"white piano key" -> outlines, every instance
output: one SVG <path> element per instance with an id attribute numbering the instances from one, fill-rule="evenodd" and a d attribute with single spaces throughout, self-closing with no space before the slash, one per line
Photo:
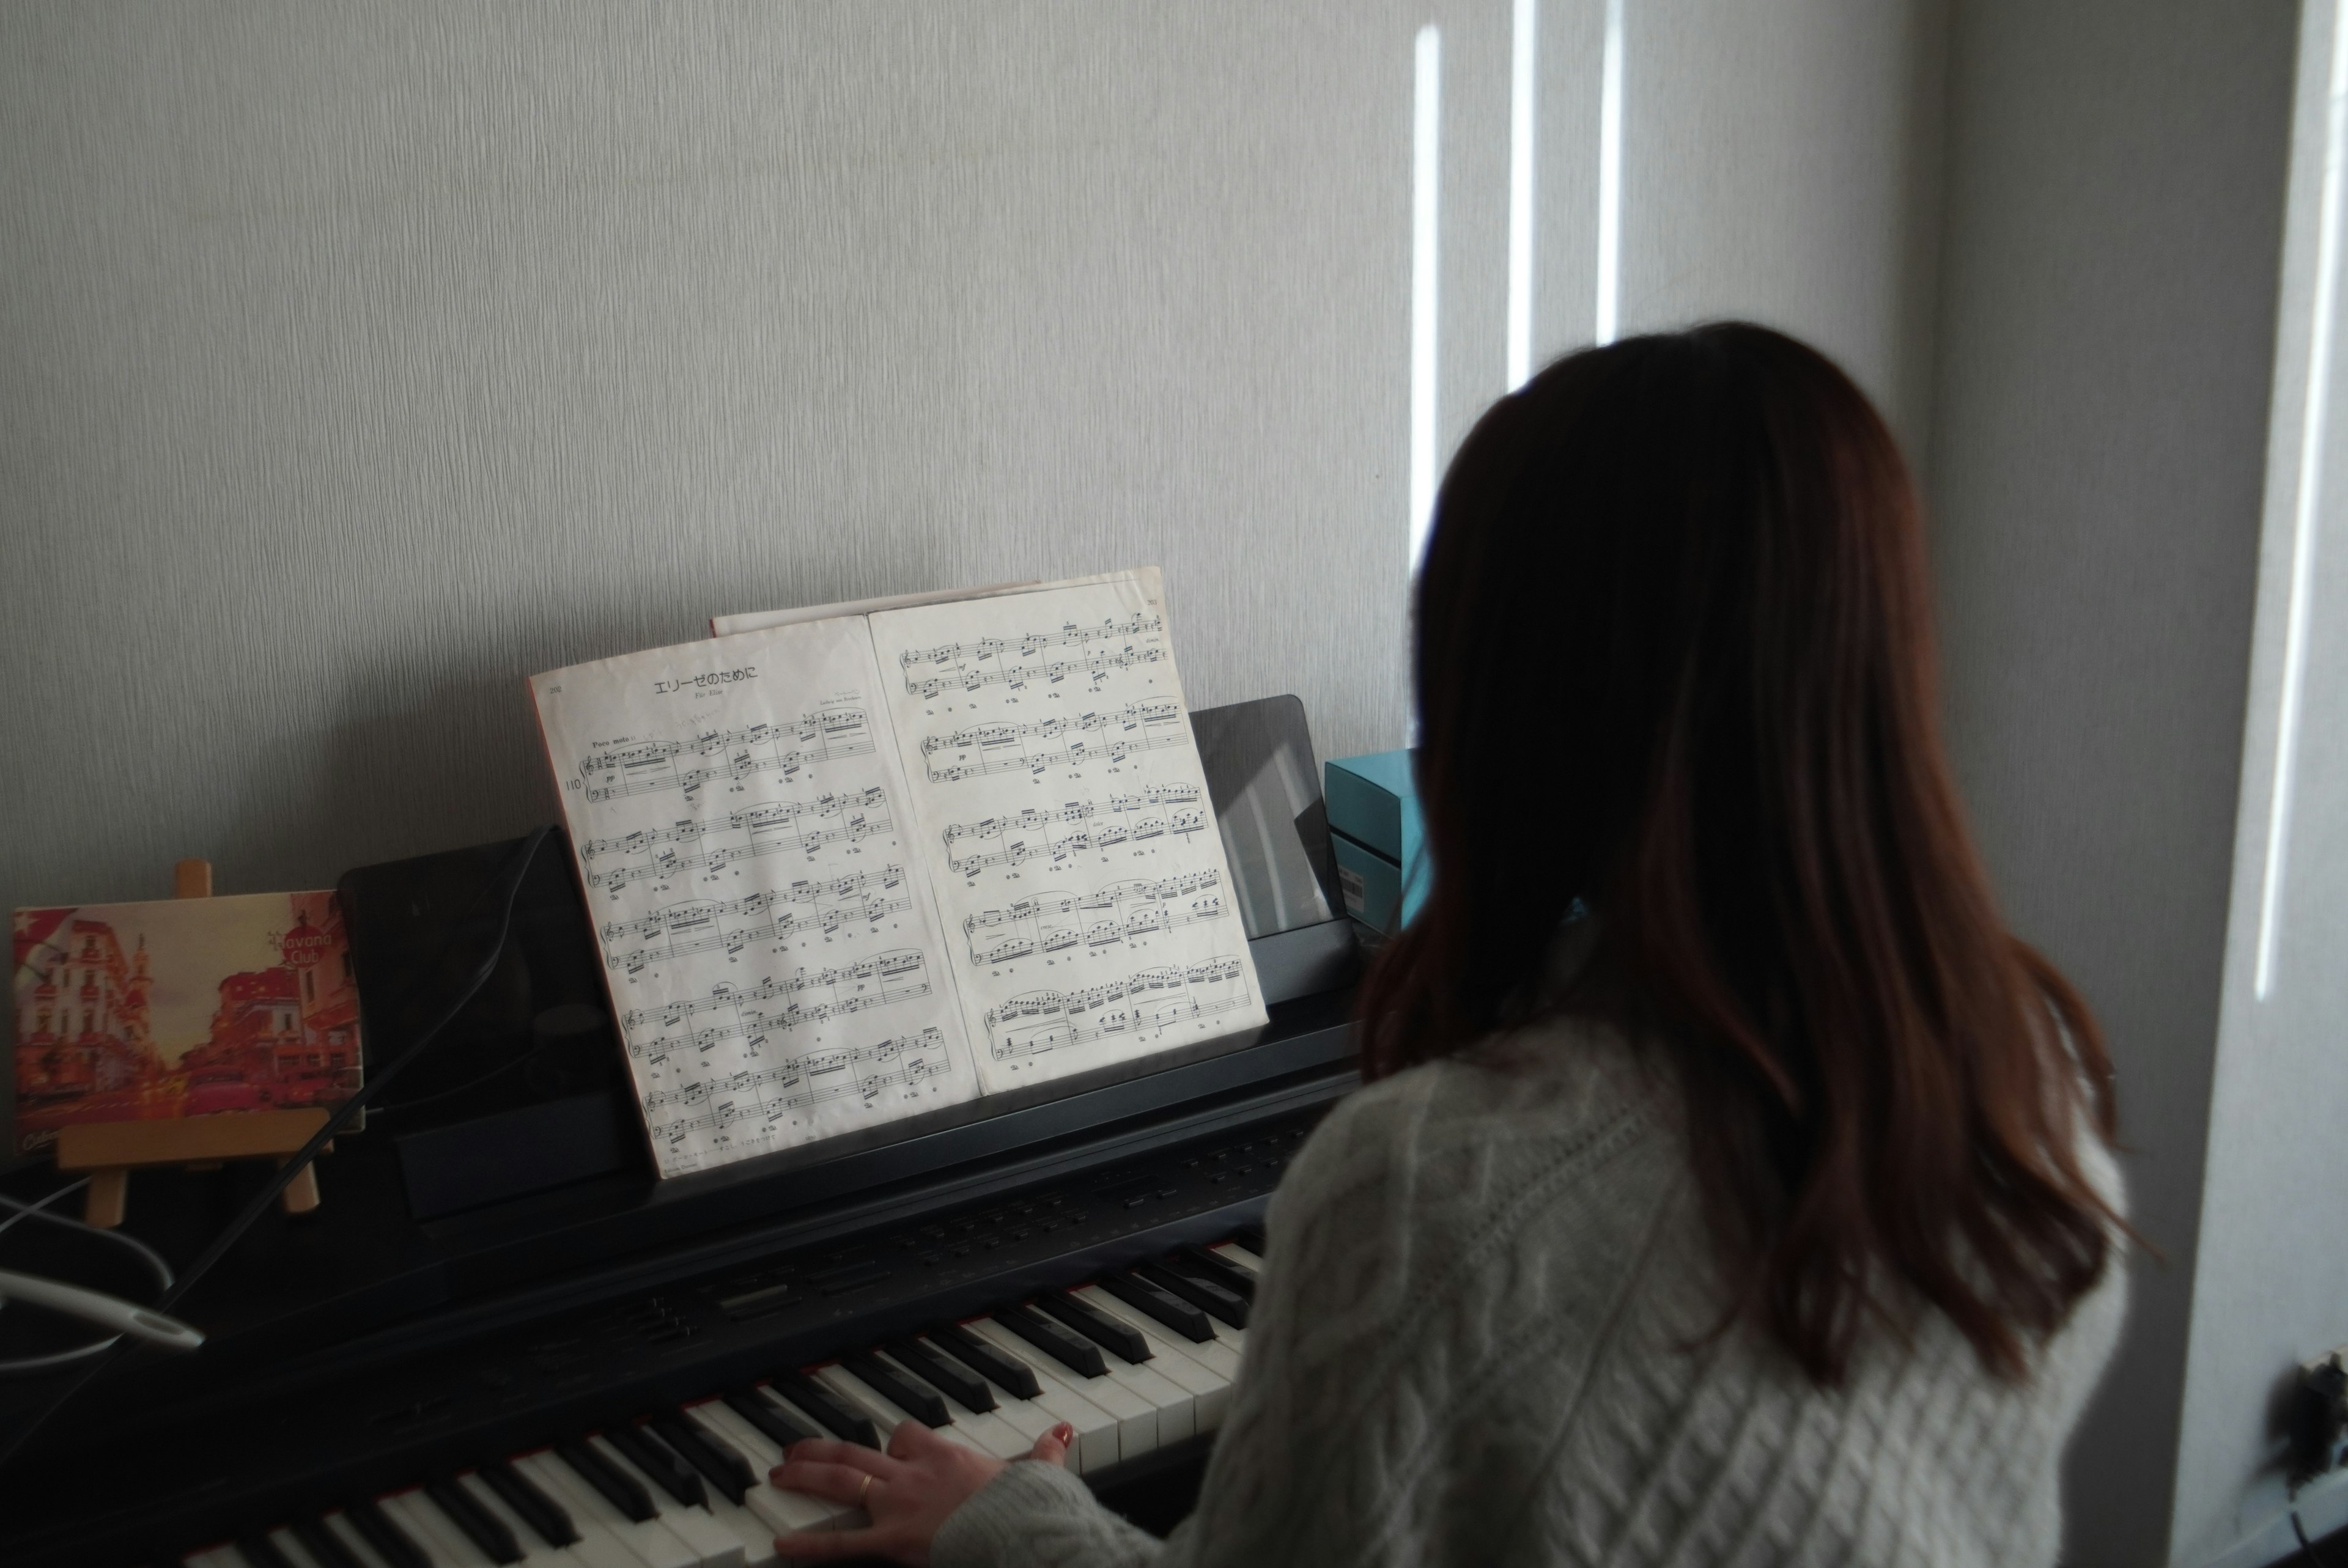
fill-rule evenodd
<path id="1" fill-rule="evenodd" d="M 838 1440 L 832 1432 L 810 1412 L 769 1384 L 762 1383 L 757 1386 L 757 1393 L 776 1403 L 790 1420 L 820 1440 Z M 835 1516 L 829 1528 L 840 1530 L 862 1528 L 870 1524 L 870 1519 L 860 1507 L 845 1514 Z"/>
<path id="2" fill-rule="evenodd" d="M 1079 1372 L 1029 1342 L 1004 1325 L 990 1318 L 968 1326 L 1005 1353 L 1017 1353 L 1035 1372 L 1039 1379 L 1055 1379 L 1064 1389 L 1104 1410 L 1118 1422 L 1119 1459 L 1129 1460 L 1159 1446 L 1155 1406 L 1133 1393 L 1108 1373 L 1097 1377 Z M 1069 1333 L 1089 1347 L 1092 1342 L 1070 1329 Z M 1110 1354 L 1103 1349 L 1104 1366 L 1107 1365 Z"/>
<path id="3" fill-rule="evenodd" d="M 986 1318 L 964 1326 L 1000 1351 L 1019 1356 L 1034 1370 L 1047 1398 L 1041 1401 L 1050 1408 L 1050 1396 L 1056 1388 L 1070 1398 L 1103 1411 L 1111 1421 L 1117 1455 L 1109 1463 L 1137 1458 L 1158 1446 L 1156 1409 L 1107 1377 L 1089 1378 L 1075 1373 L 1015 1334 Z M 1087 1435 L 1080 1424 L 1079 1439 Z"/>
<path id="4" fill-rule="evenodd" d="M 1179 1346 L 1191 1358 L 1231 1378 L 1237 1377 L 1241 1343 L 1230 1337 L 1235 1332 L 1213 1316 L 1200 1311 L 1212 1337 L 1207 1341 L 1195 1341 L 1177 1332 L 1158 1318 L 1097 1286 L 1087 1286 L 1077 1293 L 1086 1300 L 1127 1322 L 1137 1325 L 1160 1339 Z"/>
<path id="5" fill-rule="evenodd" d="M 627 1552 L 642 1568 L 695 1568 L 699 1560 L 695 1551 L 657 1520 L 639 1522 L 629 1518 L 551 1450 L 518 1457 L 512 1462 L 565 1506 L 584 1534 L 591 1521 Z"/>
<path id="6" fill-rule="evenodd" d="M 382 1557 L 357 1530 L 342 1511 L 338 1509 L 322 1516 L 322 1522 L 366 1568 L 391 1568 Z"/>
<path id="7" fill-rule="evenodd" d="M 635 1466 L 616 1446 L 599 1435 L 588 1440 L 623 1474 L 638 1479 L 647 1489 L 661 1522 L 695 1551 L 695 1568 L 745 1568 L 743 1545 L 738 1536 L 706 1510 L 680 1503 L 662 1488 L 658 1480 Z"/>
<path id="8" fill-rule="evenodd" d="M 1228 1348 L 1236 1360 L 1243 1357 L 1247 1339 L 1247 1330 L 1232 1327 L 1210 1311 L 1204 1315 L 1215 1337 L 1215 1342 Z"/>
<path id="9" fill-rule="evenodd" d="M 1022 1398 L 987 1379 L 997 1400 L 997 1409 L 992 1413 L 1033 1447 L 1035 1441 L 1065 1419 L 1034 1400 Z M 1078 1442 L 1068 1454 L 1067 1468 L 1079 1475 L 1086 1470 L 1088 1454 L 1080 1431 Z M 1105 1444 L 1097 1440 L 1090 1452 L 1107 1455 L 1098 1460 L 1102 1465 L 1114 1462 L 1113 1444 Z M 934 1340 L 922 1340 L 935 1353 L 952 1358 L 952 1351 Z M 1095 1419 L 1107 1425 L 1106 1414 L 1096 1410 Z"/>
<path id="10" fill-rule="evenodd" d="M 434 1563 L 436 1568 L 497 1568 L 491 1558 L 470 1540 L 455 1522 L 444 1514 L 419 1488 L 378 1497 L 378 1506 Z"/>
<path id="11" fill-rule="evenodd" d="M 705 1507 L 710 1515 L 739 1541 L 743 1553 L 744 1568 L 772 1568 L 778 1557 L 774 1545 L 776 1531 L 747 1507 L 747 1491 L 743 1504 L 736 1504 L 705 1477 Z M 723 1450 L 730 1450 L 739 1452 L 738 1447 L 724 1436 L 702 1425 L 703 1435 Z M 755 1477 L 759 1471 L 747 1454 L 741 1455 Z M 692 1423 L 694 1419 L 688 1412 L 684 1419 Z"/>
<path id="12" fill-rule="evenodd" d="M 633 1568 L 633 1561 L 615 1541 L 591 1542 L 590 1532 L 579 1522 L 575 1511 L 569 1511 L 581 1540 L 561 1548 L 551 1544 L 476 1473 L 468 1471 L 457 1482 L 489 1514 L 507 1527 L 522 1551 L 525 1568 Z"/>
<path id="13" fill-rule="evenodd" d="M 1210 1432 L 1220 1427 L 1229 1406 L 1231 1378 L 1188 1353 L 1195 1344 L 1168 1330 L 1148 1315 L 1129 1307 L 1099 1287 L 1087 1286 L 1074 1292 L 1080 1299 L 1140 1332 L 1155 1354 L 1149 1367 L 1193 1395 L 1195 1430 Z M 1221 1356 L 1236 1370 L 1236 1358 L 1222 1351 Z"/>
<path id="14" fill-rule="evenodd" d="M 242 1558 L 232 1545 L 224 1545 L 192 1553 L 181 1559 L 185 1568 L 245 1568 Z"/>
<path id="15" fill-rule="evenodd" d="M 1158 1440 L 1160 1447 L 1189 1438 L 1199 1430 L 1196 1423 L 1195 1395 L 1178 1382 L 1162 1374 L 1152 1358 L 1142 1362 L 1129 1361 L 1113 1348 L 1098 1345 L 1108 1377 L 1150 1404 L 1158 1412 Z"/>
<path id="16" fill-rule="evenodd" d="M 1206 1367 L 1229 1381 L 1236 1378 L 1239 1365 L 1239 1348 L 1219 1334 L 1204 1341 L 1195 1341 L 1177 1332 L 1140 1308 L 1133 1307 L 1096 1285 L 1081 1287 L 1076 1294 L 1106 1313 L 1138 1328 L 1159 1341 L 1175 1348 L 1189 1359 Z M 1227 1331 L 1218 1320 L 1208 1318 L 1211 1329 Z"/>
<path id="17" fill-rule="evenodd" d="M 324 1568 L 315 1558 L 293 1532 L 291 1529 L 283 1527 L 269 1532 L 268 1536 L 272 1542 L 294 1568 Z"/>
<path id="18" fill-rule="evenodd" d="M 1233 1262 L 1261 1273 L 1264 1266 L 1262 1257 L 1234 1242 L 1226 1242 L 1209 1249 L 1227 1257 Z"/>
<path id="19" fill-rule="evenodd" d="M 1000 1333 L 982 1334 L 980 1322 L 962 1326 L 994 1348 L 1030 1368 L 1040 1387 L 1037 1397 L 1019 1402 L 1043 1417 L 1033 1436 L 1039 1437 L 1063 1421 L 1074 1428 L 1075 1439 L 1068 1452 L 1069 1467 L 1079 1474 L 1098 1471 L 1119 1461 L 1118 1419 L 1076 1393 L 1043 1369 L 1041 1354 L 1019 1340 L 1015 1350 L 1005 1347 L 1016 1337 Z"/>
<path id="20" fill-rule="evenodd" d="M 779 1406 L 785 1415 L 796 1424 L 820 1440 L 842 1440 L 811 1411 L 793 1400 L 788 1394 L 770 1384 L 760 1383 L 757 1391 Z M 885 1444 L 886 1432 L 876 1433 Z"/>
<path id="21" fill-rule="evenodd" d="M 728 1441 L 749 1460 L 761 1481 L 746 1494 L 745 1504 L 778 1534 L 837 1528 L 839 1521 L 858 1511 L 808 1494 L 778 1489 L 766 1479 L 774 1467 L 783 1462 L 784 1450 L 720 1399 L 687 1408 L 686 1413 Z"/>
<path id="22" fill-rule="evenodd" d="M 526 1458 L 541 1459 L 558 1465 L 561 1461 L 550 1453 L 517 1457 L 510 1461 L 514 1470 L 566 1512 L 579 1539 L 562 1549 L 582 1568 L 641 1568 L 642 1558 L 629 1548 L 615 1529 L 590 1516 L 568 1495 L 521 1461 Z M 526 1522 L 520 1521 L 507 1503 L 474 1474 L 465 1478 L 476 1495 L 494 1498 L 497 1516 L 519 1527 L 518 1537 L 526 1536 L 528 1543 L 543 1549 L 546 1543 Z"/>
<path id="23" fill-rule="evenodd" d="M 1235 1354 L 1243 1351 L 1247 1336 L 1246 1329 L 1233 1327 L 1210 1311 L 1204 1314 L 1219 1342 L 1230 1346 Z M 1215 1250 L 1231 1250 L 1238 1255 L 1234 1261 L 1246 1262 L 1251 1255 L 1228 1243 L 1224 1247 Z"/>
<path id="24" fill-rule="evenodd" d="M 1099 1349 L 1107 1378 L 1133 1394 L 1157 1411 L 1157 1445 L 1161 1447 L 1193 1436 L 1197 1430 L 1194 1394 L 1157 1370 L 1153 1362 L 1130 1362 L 1110 1347 L 1098 1344 L 1072 1327 L 1067 1329 Z M 1085 1378 L 1056 1361 L 1052 1369 L 1073 1386 L 1090 1393 L 1102 1380 Z M 1067 1327 L 1054 1317 L 1055 1325 Z"/>
<path id="25" fill-rule="evenodd" d="M 1033 1440 L 1025 1437 L 994 1411 L 973 1411 L 897 1358 L 875 1351 L 876 1357 L 918 1387 L 930 1389 L 945 1401 L 953 1426 L 968 1434 L 983 1450 L 998 1458 L 1018 1459 L 1032 1450 Z"/>
<path id="26" fill-rule="evenodd" d="M 712 1518 L 739 1542 L 743 1568 L 773 1568 L 779 1559 L 774 1544 L 777 1532 L 747 1506 L 747 1492 L 744 1504 L 736 1504 L 713 1489 L 708 1497 L 707 1507 Z"/>
<path id="27" fill-rule="evenodd" d="M 261 1532 L 261 1537 L 275 1549 L 284 1563 L 291 1568 L 316 1568 L 315 1560 L 288 1531 L 281 1529 Z M 245 1556 L 241 1549 L 234 1554 L 242 1568 L 250 1568 L 252 1560 Z"/>
<path id="28" fill-rule="evenodd" d="M 813 1375 L 828 1388 L 868 1416 L 880 1430 L 884 1452 L 897 1426 L 908 1421 L 926 1425 L 837 1363 L 819 1368 Z M 967 1434 L 951 1428 L 932 1429 L 942 1439 L 981 1452 L 988 1451 Z"/>
<path id="29" fill-rule="evenodd" d="M 330 1525 L 368 1568 L 396 1568 L 358 1529 L 345 1512 L 337 1510 L 329 1519 Z M 405 1518 L 391 1510 L 384 1509 L 385 1516 L 428 1557 L 432 1555 L 430 1548 L 407 1523 Z M 383 1499 L 376 1500 L 380 1508 Z"/>

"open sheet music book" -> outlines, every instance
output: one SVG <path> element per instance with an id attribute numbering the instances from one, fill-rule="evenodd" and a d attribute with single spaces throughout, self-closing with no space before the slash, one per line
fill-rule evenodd
<path id="1" fill-rule="evenodd" d="M 620 1029 L 661 1174 L 677 1175 L 1246 1030 L 1266 1022 L 1172 652 L 1158 571 L 1150 569 L 1064 583 L 980 590 L 981 596 L 727 619 L 756 629 L 556 671 L 530 682 Z"/>

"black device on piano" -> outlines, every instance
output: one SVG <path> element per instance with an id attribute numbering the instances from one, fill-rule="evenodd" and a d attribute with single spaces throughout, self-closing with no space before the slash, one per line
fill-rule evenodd
<path id="1" fill-rule="evenodd" d="M 775 1532 L 836 1523 L 841 1511 L 765 1486 L 766 1470 L 796 1436 L 831 1433 L 868 1441 L 905 1418 L 1007 1458 L 1061 1419 L 1078 1429 L 1071 1462 L 1113 1506 L 1161 1529 L 1185 1511 L 1244 1344 L 1265 1200 L 1311 1126 L 1356 1081 L 1347 1018 L 1354 946 L 1337 896 L 1302 707 L 1290 696 L 1193 714 L 1272 1024 L 1260 1035 L 1139 1076 L 1085 1078 L 992 1114 L 903 1122 L 886 1142 L 827 1145 L 663 1183 L 654 1180 L 608 1020 L 583 907 L 563 856 L 542 853 L 523 884 L 511 936 L 490 979 L 383 1109 L 320 1165 L 325 1206 L 303 1220 L 270 1214 L 179 1309 L 211 1337 L 191 1357 L 136 1350 L 63 1408 L 0 1477 L 0 1560 L 20 1568 L 191 1562 L 201 1568 L 387 1568 L 520 1562 L 629 1568 L 769 1563 Z M 478 896 L 512 845 L 495 845 L 351 872 L 342 888 L 366 1004 L 369 1059 L 386 1060 L 489 948 L 496 921 Z M 263 1177 L 234 1169 L 145 1175 L 129 1227 L 177 1260 L 199 1251 Z M 19 1225 L 10 1266 L 89 1277 L 91 1247 Z M 0 1437 L 40 1407 L 55 1383 L 0 1383 Z M 23 1327 L 0 1312 L 0 1350 Z"/>

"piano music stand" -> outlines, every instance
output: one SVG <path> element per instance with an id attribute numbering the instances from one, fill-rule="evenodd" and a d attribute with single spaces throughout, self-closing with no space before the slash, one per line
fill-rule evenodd
<path id="1" fill-rule="evenodd" d="M 90 1172 L 84 1206 L 84 1223 L 104 1229 L 118 1226 L 125 1216 L 129 1174 L 138 1167 L 179 1164 L 196 1170 L 213 1169 L 230 1159 L 275 1157 L 281 1165 L 325 1123 L 328 1112 L 320 1107 L 216 1114 L 181 1120 L 163 1119 L 68 1124 L 59 1130 L 55 1152 L 59 1172 Z M 175 865 L 175 897 L 209 897 L 211 894 L 211 866 L 208 861 L 189 858 Z M 321 1201 L 313 1166 L 303 1169 L 280 1198 L 285 1213 L 297 1214 L 314 1210 Z"/>

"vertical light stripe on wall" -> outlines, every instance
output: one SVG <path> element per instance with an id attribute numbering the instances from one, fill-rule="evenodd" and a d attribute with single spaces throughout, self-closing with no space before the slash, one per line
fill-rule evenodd
<path id="1" fill-rule="evenodd" d="M 2313 313 L 2306 375 L 2285 640 L 2285 661 L 2270 800 L 2254 982 L 2255 998 L 2263 1001 L 2271 988 L 2285 873 L 2304 679 L 2307 634 L 2335 320 L 2343 159 L 2348 159 L 2348 0 L 2334 0 Z"/>
<path id="2" fill-rule="evenodd" d="M 1436 484 L 1438 259 L 1441 47 L 1439 28 L 1430 23 L 1418 30 L 1416 41 L 1414 121 L 1409 469 L 1409 551 L 1414 572 L 1422 556 L 1431 516 Z"/>
<path id="3" fill-rule="evenodd" d="M 1531 374 L 1534 158 L 1536 111 L 1538 0 L 1514 0 L 1512 39 L 1507 346 L 1507 389 L 1514 392 Z"/>
<path id="4" fill-rule="evenodd" d="M 1615 341 L 1618 321 L 1622 111 L 1623 0 L 1607 0 L 1601 72 L 1599 199 L 1594 323 L 1594 341 L 1602 345 Z"/>

